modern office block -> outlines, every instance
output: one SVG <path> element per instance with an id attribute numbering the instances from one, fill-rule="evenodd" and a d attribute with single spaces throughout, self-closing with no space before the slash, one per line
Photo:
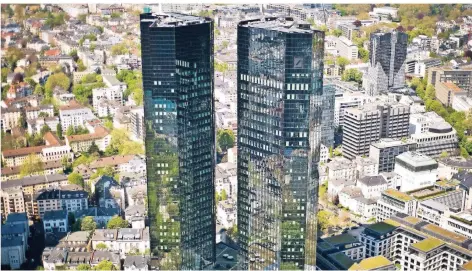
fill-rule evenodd
<path id="1" fill-rule="evenodd" d="M 371 144 L 370 146 L 369 157 L 375 160 L 379 165 L 379 172 L 392 172 L 395 167 L 395 157 L 403 153 L 408 151 L 412 151 L 416 150 L 416 143 L 409 139 L 405 139 L 403 140 L 399 139 L 397 140 L 389 138 L 384 138 L 377 142 Z"/>
<path id="2" fill-rule="evenodd" d="M 314 269 L 316 260 L 316 226 L 318 179 L 317 163 L 319 158 L 323 112 L 323 62 L 324 32 L 310 29 L 310 24 L 296 22 L 289 18 L 267 18 L 242 21 L 238 26 L 238 190 L 239 269 L 258 269 L 295 268 Z"/>
<path id="3" fill-rule="evenodd" d="M 146 145 L 148 189 L 148 204 L 152 255 L 158 257 L 162 269 L 203 269 L 215 260 L 215 199 L 214 195 L 215 139 L 213 90 L 213 23 L 212 19 L 172 13 L 161 15 L 147 13 L 141 15 L 141 33 L 144 99 L 146 133 L 145 140 Z"/>
<path id="4" fill-rule="evenodd" d="M 368 70 L 364 77 L 363 86 L 367 93 L 372 96 L 378 95 L 380 93 L 385 93 L 392 89 L 404 87 L 405 83 L 405 64 L 407 53 L 408 34 L 396 31 L 386 33 L 378 32 L 371 34 L 369 47 L 370 57 Z"/>
<path id="5" fill-rule="evenodd" d="M 378 103 L 373 103 L 357 108 L 349 108 L 345 110 L 344 117 L 343 150 L 343 155 L 347 158 L 352 159 L 356 156 L 368 155 L 371 142 L 376 142 L 381 138 L 393 138 L 400 139 L 408 136 L 409 130 L 409 123 L 410 107 L 406 105 L 395 103 L 390 104 L 386 103 L 382 104 Z"/>
<path id="6" fill-rule="evenodd" d="M 432 84 L 436 88 L 438 87 L 438 83 L 443 82 L 447 82 L 454 83 L 455 85 L 468 93 L 467 96 L 472 98 L 472 66 L 468 66 L 450 67 L 435 67 L 428 70 L 428 84 Z"/>

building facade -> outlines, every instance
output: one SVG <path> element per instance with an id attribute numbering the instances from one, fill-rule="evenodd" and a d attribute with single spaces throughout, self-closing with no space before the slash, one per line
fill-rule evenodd
<path id="1" fill-rule="evenodd" d="M 238 26 L 238 202 L 239 259 L 240 269 L 255 269 L 278 268 L 283 264 L 292 264 L 302 268 L 315 268 L 316 254 L 316 226 L 318 174 L 317 166 L 321 141 L 322 113 L 324 33 L 310 29 L 310 25 L 295 22 L 293 18 L 273 18 L 257 19 L 240 22 Z"/>
<path id="2" fill-rule="evenodd" d="M 374 96 L 380 93 L 385 93 L 392 89 L 403 87 L 405 83 L 405 62 L 407 54 L 407 47 L 408 35 L 403 32 L 392 31 L 388 33 L 372 33 L 370 37 L 369 52 L 370 51 L 368 72 L 364 74 L 363 87 L 369 95 Z"/>
<path id="3" fill-rule="evenodd" d="M 414 151 L 416 148 L 416 143 L 410 140 L 397 140 L 389 138 L 379 140 L 381 141 L 373 143 L 370 146 L 369 157 L 375 160 L 378 164 L 378 172 L 392 172 L 395 167 L 395 157 L 405 152 L 410 151 Z"/>
<path id="4" fill-rule="evenodd" d="M 211 19 L 172 13 L 161 15 L 146 13 L 141 15 L 141 30 L 143 85 L 145 96 L 144 106 L 146 127 L 146 146 L 149 210 L 151 253 L 166 262 L 177 253 L 182 262 L 173 262 L 174 269 L 201 269 L 215 261 L 216 208 L 214 195 L 215 139 L 213 87 L 213 23 Z"/>

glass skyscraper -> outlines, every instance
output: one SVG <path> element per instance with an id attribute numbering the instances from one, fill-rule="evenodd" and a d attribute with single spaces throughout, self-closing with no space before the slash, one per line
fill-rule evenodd
<path id="1" fill-rule="evenodd" d="M 369 64 L 367 72 L 364 75 L 363 86 L 367 94 L 371 96 L 377 95 L 381 93 L 386 93 L 390 90 L 405 87 L 405 63 L 407 55 L 408 34 L 394 30 L 390 32 L 381 32 L 371 33 L 369 47 Z"/>
<path id="2" fill-rule="evenodd" d="M 207 18 L 171 13 L 160 15 L 145 13 L 140 15 L 142 62 L 146 132 L 145 143 L 146 147 L 148 182 L 148 212 L 150 223 L 151 245 L 152 255 L 159 259 L 161 269 L 202 269 L 214 262 L 215 258 L 215 199 L 214 192 L 215 141 L 213 86 L 213 21 Z"/>
<path id="3" fill-rule="evenodd" d="M 315 269 L 317 229 L 316 219 L 318 198 L 318 164 L 321 139 L 322 115 L 324 32 L 311 29 L 309 24 L 295 22 L 291 17 L 286 18 L 267 18 L 243 21 L 238 24 L 238 68 L 237 73 L 238 105 L 238 239 L 240 246 L 238 261 L 240 269 Z"/>

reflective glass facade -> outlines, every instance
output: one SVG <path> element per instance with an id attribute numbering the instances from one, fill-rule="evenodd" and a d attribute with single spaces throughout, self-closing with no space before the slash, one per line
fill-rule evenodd
<path id="1" fill-rule="evenodd" d="M 151 245 L 152 254 L 160 259 L 161 269 L 203 269 L 215 260 L 215 208 L 214 185 L 215 145 L 213 87 L 213 23 L 211 19 L 178 14 L 157 15 L 148 13 L 141 15 L 141 27 L 143 87 L 145 94 L 145 102 L 144 106 L 146 127 L 146 147 L 148 182 L 148 211 L 150 223 Z"/>
<path id="2" fill-rule="evenodd" d="M 317 167 L 321 140 L 322 112 L 324 32 L 313 30 L 307 24 L 299 25 L 289 19 L 266 18 L 241 22 L 238 26 L 238 196 L 238 226 L 240 249 L 238 260 L 240 269 L 268 269 L 285 268 L 314 269 L 316 260 L 316 220 L 318 197 L 318 175 Z"/>

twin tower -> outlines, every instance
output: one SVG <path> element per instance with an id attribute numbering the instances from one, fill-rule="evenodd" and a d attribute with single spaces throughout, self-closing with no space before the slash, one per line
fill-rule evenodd
<path id="1" fill-rule="evenodd" d="M 238 237 L 239 251 L 236 269 L 280 269 L 286 266 L 314 270 L 316 261 L 318 173 L 317 166 L 319 158 L 322 112 L 324 32 L 313 30 L 309 24 L 299 23 L 289 18 L 265 18 L 243 21 L 238 24 L 237 36 L 238 150 L 237 178 L 238 182 Z M 211 269 L 216 260 L 215 179 L 216 152 L 214 106 L 214 27 L 212 19 L 174 13 L 160 14 L 144 13 L 140 18 L 145 121 L 148 182 L 148 208 L 152 255 L 158 258 L 161 269 Z"/>

